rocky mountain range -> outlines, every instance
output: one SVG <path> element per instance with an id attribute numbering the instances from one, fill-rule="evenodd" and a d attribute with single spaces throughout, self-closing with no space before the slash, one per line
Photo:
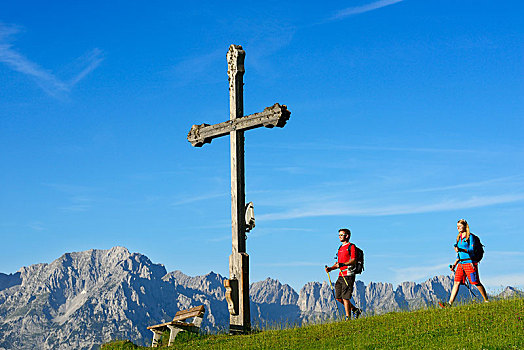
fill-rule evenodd
<path id="1" fill-rule="evenodd" d="M 153 263 L 144 255 L 130 252 L 121 246 L 107 250 L 92 250 L 65 254 L 50 264 L 43 263 L 21 268 L 18 272 L 9 275 L 0 273 L 0 349 L 98 349 L 102 343 L 115 339 L 128 339 L 138 344 L 149 345 L 152 335 L 147 326 L 170 320 L 177 311 L 204 304 L 206 311 L 202 328 L 208 332 L 227 331 L 229 319 L 223 284 L 224 277 L 212 272 L 203 276 L 190 277 L 179 271 L 167 272 L 163 265 Z M 271 278 L 250 285 L 252 324 L 256 327 L 279 327 L 307 322 L 317 322 L 334 317 L 337 312 L 330 287 L 327 282 L 308 282 L 298 293 L 289 286 Z M 360 281 L 355 284 L 354 301 L 368 315 L 393 311 L 414 309 L 434 304 L 437 299 L 448 299 L 453 282 L 451 276 L 439 276 L 422 283 L 405 282 L 396 287 L 387 283 L 371 283 L 367 285 Z M 503 293 L 509 295 L 516 292 L 509 286 Z M 468 298 L 467 290 L 462 290 L 459 297 Z"/>

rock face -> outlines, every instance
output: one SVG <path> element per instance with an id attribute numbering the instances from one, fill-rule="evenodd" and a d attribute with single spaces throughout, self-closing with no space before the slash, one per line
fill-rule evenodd
<path id="1" fill-rule="evenodd" d="M 167 273 L 163 265 L 153 263 L 144 255 L 133 253 L 122 247 L 115 247 L 108 250 L 92 250 L 66 254 L 49 264 L 39 264 L 21 268 L 16 274 L 0 274 L 0 349 L 97 349 L 102 343 L 115 339 L 129 339 L 138 344 L 149 345 L 152 335 L 147 326 L 170 320 L 177 311 L 203 304 L 207 307 L 202 328 L 212 332 L 227 330 L 229 319 L 223 284 L 224 277 L 212 272 L 203 276 L 190 277 L 179 271 Z M 334 317 L 337 313 L 330 286 L 326 283 L 309 282 L 297 294 L 290 286 L 269 278 L 250 285 L 252 323 L 256 327 L 282 327 Z M 450 276 L 438 276 L 423 283 L 405 282 L 395 288 L 391 284 L 371 283 L 367 286 L 360 281 L 356 282 L 354 295 L 355 303 L 369 315 L 404 309 L 412 309 L 434 304 L 437 299 L 448 299 L 453 282 Z M 512 294 L 514 289 L 506 289 L 506 294 Z M 463 289 L 460 295 L 465 296 L 468 290 Z"/>
<path id="2" fill-rule="evenodd" d="M 508 286 L 497 296 L 503 298 L 507 298 L 520 297 L 520 298 L 524 297 L 524 292 L 516 289 L 512 287 Z"/>
<path id="3" fill-rule="evenodd" d="M 251 316 L 253 320 L 253 326 L 261 328 L 277 328 L 295 323 L 300 320 L 300 311 L 297 303 L 299 295 L 287 284 L 283 285 L 277 280 L 267 278 L 266 280 L 252 283 L 250 287 L 250 300 Z"/>
<path id="4" fill-rule="evenodd" d="M 17 273 L 8 275 L 3 273 L 0 273 L 0 291 L 4 289 L 6 289 L 16 285 L 21 284 L 21 274 L 22 273 L 18 272 Z"/>
<path id="5" fill-rule="evenodd" d="M 164 297 L 173 294 L 173 286 L 161 280 L 167 272 L 162 265 L 154 264 L 145 256 L 138 254 L 131 254 L 126 248 L 116 247 L 109 250 L 93 250 L 77 253 L 67 253 L 50 264 L 40 264 L 20 268 L 20 283 L 0 291 L 0 346 L 9 349 L 89 349 L 114 337 L 121 338 L 128 337 L 142 341 L 147 334 L 141 324 L 165 318 L 177 308 L 176 299 L 171 303 L 159 303 Z"/>

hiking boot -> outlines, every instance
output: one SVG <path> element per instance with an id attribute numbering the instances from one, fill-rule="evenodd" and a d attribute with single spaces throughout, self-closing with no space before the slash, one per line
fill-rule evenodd
<path id="1" fill-rule="evenodd" d="M 351 320 L 350 316 L 345 316 L 345 321 L 350 321 Z"/>
<path id="2" fill-rule="evenodd" d="M 353 317 L 356 319 L 358 319 L 361 314 L 362 314 L 362 310 L 358 308 L 356 308 L 356 309 L 353 313 Z"/>
<path id="3" fill-rule="evenodd" d="M 452 306 L 447 302 L 445 302 L 439 301 L 438 304 L 441 308 L 446 308 Z"/>

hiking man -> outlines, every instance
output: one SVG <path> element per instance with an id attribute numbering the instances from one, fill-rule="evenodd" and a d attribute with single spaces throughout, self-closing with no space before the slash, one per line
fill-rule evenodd
<path id="1" fill-rule="evenodd" d="M 452 305 L 457 295 L 460 285 L 465 283 L 468 277 L 470 284 L 474 285 L 477 287 L 485 302 L 488 302 L 488 297 L 484 287 L 479 280 L 478 267 L 478 262 L 472 260 L 471 255 L 475 248 L 474 249 L 473 239 L 469 239 L 472 235 L 470 232 L 469 225 L 465 219 L 461 219 L 457 223 L 458 234 L 454 248 L 458 255 L 457 259 L 453 265 L 450 265 L 450 269 L 455 272 L 454 283 L 448 303 L 445 303 L 439 300 L 439 305 L 443 308 Z"/>
<path id="2" fill-rule="evenodd" d="M 325 269 L 327 273 L 333 270 L 340 269 L 339 276 L 335 284 L 335 294 L 336 300 L 344 305 L 346 317 L 344 318 L 347 320 L 351 319 L 351 311 L 353 314 L 355 319 L 359 317 L 362 312 L 363 311 L 353 305 L 350 300 L 352 295 L 355 278 L 356 252 L 355 245 L 350 243 L 349 240 L 351 236 L 351 233 L 349 229 L 343 228 L 338 231 L 339 239 L 342 244 L 339 248 L 337 254 L 337 262 L 331 267 L 326 266 Z"/>

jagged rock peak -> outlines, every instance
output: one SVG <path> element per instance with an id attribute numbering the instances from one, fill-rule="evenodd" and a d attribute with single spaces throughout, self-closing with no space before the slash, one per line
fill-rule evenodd
<path id="1" fill-rule="evenodd" d="M 37 285 L 46 286 L 50 289 L 62 288 L 67 285 L 70 286 L 80 280 L 85 281 L 88 285 L 100 280 L 105 280 L 116 274 L 120 275 L 130 273 L 139 277 L 148 279 L 155 278 L 161 279 L 166 273 L 165 267 L 160 264 L 155 264 L 151 262 L 149 258 L 144 255 L 137 253 L 131 253 L 127 248 L 118 246 L 107 250 L 91 249 L 86 251 L 66 253 L 49 264 L 38 264 L 20 268 L 22 287 Z"/>
<path id="2" fill-rule="evenodd" d="M 524 292 L 517 289 L 513 287 L 509 286 L 507 286 L 499 295 L 498 293 L 498 297 L 503 298 L 523 297 L 524 296 Z"/>
<path id="3" fill-rule="evenodd" d="M 278 280 L 272 279 L 268 277 L 265 280 L 253 283 L 250 286 L 250 294 L 252 301 L 260 303 L 267 303 L 269 304 L 278 303 L 282 305 L 296 304 L 298 299 L 298 295 L 293 289 L 293 288 L 286 284 L 282 285 Z"/>
<path id="4" fill-rule="evenodd" d="M 302 313 L 317 313 L 321 314 L 327 312 L 331 313 L 334 310 L 331 287 L 325 281 L 321 283 L 317 282 L 310 282 L 306 283 L 299 293 L 299 297 L 297 303 Z"/>
<path id="5" fill-rule="evenodd" d="M 188 289 L 204 291 L 215 296 L 219 300 L 223 300 L 225 296 L 225 289 L 223 285 L 224 277 L 211 271 L 211 272 L 205 275 L 192 277 L 185 274 L 178 270 L 167 273 L 162 279 L 164 281 L 183 288 Z"/>
<path id="6" fill-rule="evenodd" d="M 207 307 L 202 329 L 217 331 L 227 326 L 230 317 L 225 299 L 224 277 L 212 272 L 205 275 L 192 277 L 178 271 L 167 273 L 163 265 L 152 263 L 146 256 L 131 252 L 122 246 L 104 250 L 91 250 L 66 254 L 49 264 L 38 264 L 21 268 L 17 274 L 10 275 L 0 274 L 0 349 L 41 350 L 61 349 L 98 350 L 101 343 L 114 339 L 129 339 L 138 344 L 150 344 L 152 334 L 146 327 L 170 320 L 180 310 L 203 304 Z M 299 295 L 288 285 L 271 278 L 250 285 L 252 316 L 254 320 L 289 324 L 305 322 L 316 322 L 333 317 L 339 313 L 331 288 L 327 282 L 308 282 L 300 291 Z M 437 299 L 448 299 L 454 280 L 449 276 L 435 276 L 422 283 L 404 282 L 394 288 L 392 284 L 356 282 L 353 297 L 356 305 L 364 310 L 366 315 L 433 305 Z M 469 298 L 468 290 L 461 288 L 458 296 Z M 516 291 L 510 287 L 500 294 L 509 295 Z"/>

